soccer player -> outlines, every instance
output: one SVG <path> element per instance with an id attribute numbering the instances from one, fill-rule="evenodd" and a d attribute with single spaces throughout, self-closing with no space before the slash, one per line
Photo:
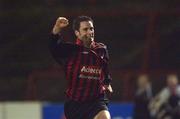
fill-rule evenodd
<path id="1" fill-rule="evenodd" d="M 52 30 L 50 42 L 50 50 L 53 56 L 58 63 L 62 65 L 64 69 L 66 74 L 66 78 L 68 83 L 66 91 L 66 95 L 67 99 L 64 105 L 64 109 L 65 115 L 67 119 L 110 119 L 110 114 L 107 107 L 108 101 L 108 97 L 107 99 L 106 93 L 111 93 L 113 92 L 112 88 L 110 84 L 111 82 L 111 78 L 109 74 L 108 66 L 108 62 L 109 58 L 107 48 L 103 43 L 99 43 L 95 42 L 94 37 L 94 30 L 93 21 L 90 17 L 86 16 L 78 16 L 73 22 L 73 26 L 74 32 L 77 38 L 75 44 L 64 41 L 61 32 L 64 28 L 68 26 L 69 22 L 65 17 L 59 17 L 56 22 Z"/>

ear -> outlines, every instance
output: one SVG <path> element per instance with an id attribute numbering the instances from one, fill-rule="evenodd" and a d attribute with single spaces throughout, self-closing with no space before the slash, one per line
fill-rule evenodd
<path id="1" fill-rule="evenodd" d="M 79 31 L 75 30 L 75 35 L 78 36 L 79 36 Z"/>

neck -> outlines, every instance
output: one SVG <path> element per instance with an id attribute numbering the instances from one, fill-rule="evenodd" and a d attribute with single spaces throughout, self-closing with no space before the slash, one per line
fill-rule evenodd
<path id="1" fill-rule="evenodd" d="M 90 40 L 82 40 L 83 46 L 87 48 L 90 48 L 92 41 L 93 40 L 88 39 Z"/>
<path id="2" fill-rule="evenodd" d="M 77 39 L 76 42 L 76 44 L 81 45 L 82 45 L 87 48 L 90 48 L 91 44 L 91 42 L 84 42 L 83 40 Z"/>
<path id="3" fill-rule="evenodd" d="M 83 42 L 84 47 L 89 48 L 90 48 L 90 44 L 92 43 L 89 43 Z"/>
<path id="4" fill-rule="evenodd" d="M 91 46 L 93 42 L 93 39 L 92 41 L 88 40 L 90 41 L 85 41 L 78 39 L 76 40 L 76 44 L 81 45 L 82 45 L 87 48 L 91 48 Z"/>

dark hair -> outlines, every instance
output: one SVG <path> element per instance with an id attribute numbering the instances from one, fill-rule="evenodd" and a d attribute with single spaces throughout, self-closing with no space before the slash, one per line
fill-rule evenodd
<path id="1" fill-rule="evenodd" d="M 78 16 L 73 22 L 73 30 L 79 30 L 80 26 L 80 22 L 87 21 L 89 21 L 93 22 L 92 18 L 87 16 Z"/>

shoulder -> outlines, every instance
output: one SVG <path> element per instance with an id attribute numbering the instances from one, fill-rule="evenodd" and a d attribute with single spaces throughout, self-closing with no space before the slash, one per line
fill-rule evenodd
<path id="1" fill-rule="evenodd" d="M 166 96 L 170 95 L 170 93 L 169 88 L 166 87 L 164 88 L 160 91 L 159 95 L 163 96 L 167 95 Z"/>
<path id="2" fill-rule="evenodd" d="M 177 87 L 177 91 L 176 89 L 178 96 L 180 96 L 180 85 L 178 85 Z"/>
<path id="3" fill-rule="evenodd" d="M 96 49 L 107 49 L 107 47 L 104 43 L 98 42 L 93 42 L 92 45 L 93 48 Z"/>

